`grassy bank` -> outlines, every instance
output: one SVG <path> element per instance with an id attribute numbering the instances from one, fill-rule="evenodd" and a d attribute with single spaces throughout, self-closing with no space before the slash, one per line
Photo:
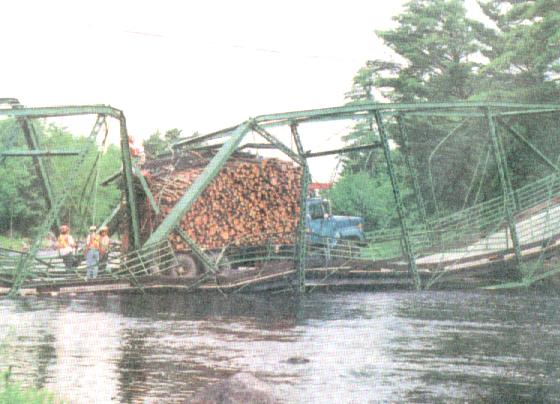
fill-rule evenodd
<path id="1" fill-rule="evenodd" d="M 24 387 L 16 383 L 11 382 L 9 372 L 1 373 L 0 390 L 0 404 L 60 404 L 63 402 L 55 398 L 53 394 L 42 389 L 37 389 L 28 387 Z"/>
<path id="2" fill-rule="evenodd" d="M 9 249 L 18 250 L 22 250 L 25 244 L 26 244 L 26 240 L 24 238 L 18 237 L 17 236 L 12 238 L 8 237 L 4 235 L 0 234 L 0 247 Z"/>

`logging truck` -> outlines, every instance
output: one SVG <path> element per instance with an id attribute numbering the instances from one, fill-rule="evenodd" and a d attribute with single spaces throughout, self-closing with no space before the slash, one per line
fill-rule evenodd
<path id="1" fill-rule="evenodd" d="M 365 244 L 365 236 L 363 232 L 363 218 L 359 217 L 333 215 L 330 201 L 326 199 L 316 198 L 309 198 L 307 201 L 307 217 L 306 224 L 308 236 L 308 241 L 313 244 L 320 245 L 327 242 L 333 247 L 343 241 L 349 241 L 358 245 Z"/>
<path id="2" fill-rule="evenodd" d="M 308 198 L 306 202 L 307 208 L 306 223 L 306 242 L 312 247 L 313 251 L 308 253 L 310 260 L 319 264 L 331 259 L 330 251 L 337 251 L 349 259 L 351 255 L 355 257 L 358 252 L 358 247 L 365 245 L 366 240 L 363 230 L 363 218 L 349 216 L 333 215 L 330 201 L 322 198 Z M 215 249 L 209 251 L 210 255 L 217 263 L 218 270 L 223 273 L 237 267 L 236 263 L 239 257 L 243 257 L 243 264 L 250 262 L 254 264 L 263 259 L 263 250 L 261 245 L 244 245 L 242 246 L 219 250 Z M 194 276 L 203 272 L 205 267 L 190 253 L 179 250 L 176 254 L 181 268 L 180 272 L 175 272 L 173 276 Z M 292 244 L 276 244 L 272 243 L 272 247 L 278 256 L 286 255 L 279 252 L 281 248 L 289 253 L 294 251 Z"/>
<path id="3" fill-rule="evenodd" d="M 278 159 L 263 159 L 247 153 L 237 153 L 222 169 L 180 221 L 179 226 L 197 245 L 207 253 L 221 271 L 242 266 L 259 264 L 265 255 L 270 257 L 272 251 L 276 258 L 292 259 L 294 255 L 298 222 L 300 217 L 301 167 Z M 145 241 L 185 193 L 212 156 L 188 152 L 179 156 L 147 162 L 142 171 L 148 187 L 159 206 L 159 213 L 155 213 L 146 195 L 137 187 L 141 225 L 141 236 Z M 362 228 L 363 218 L 332 215 L 329 201 L 319 198 L 309 198 L 306 203 L 307 213 L 305 222 L 307 243 L 315 246 L 323 244 L 330 248 L 340 245 L 342 240 L 359 243 L 365 240 Z M 189 246 L 179 234 L 171 233 L 169 238 L 182 269 L 180 276 L 193 276 L 203 271 L 204 265 L 195 257 Z"/>

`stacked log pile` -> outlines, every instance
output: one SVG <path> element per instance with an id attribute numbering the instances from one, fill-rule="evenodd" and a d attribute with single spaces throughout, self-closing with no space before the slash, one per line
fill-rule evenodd
<path id="1" fill-rule="evenodd" d="M 301 168 L 292 163 L 275 159 L 259 159 L 251 155 L 238 153 L 230 159 L 181 220 L 181 227 L 199 246 L 209 249 L 218 249 L 228 246 L 250 246 L 265 245 L 272 237 L 279 244 L 288 244 L 293 243 L 299 216 Z M 150 189 L 160 207 L 161 215 L 154 214 L 145 198 L 140 207 L 140 215 L 142 219 L 142 234 L 145 239 L 161 222 L 204 169 L 210 157 L 190 154 L 174 160 L 148 162 L 144 167 L 144 173 Z M 178 252 L 189 248 L 178 235 L 171 233 L 170 240 Z"/>

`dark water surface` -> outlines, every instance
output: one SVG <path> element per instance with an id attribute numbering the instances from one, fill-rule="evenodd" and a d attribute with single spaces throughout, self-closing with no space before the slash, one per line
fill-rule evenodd
<path id="1" fill-rule="evenodd" d="M 47 298 L 28 298 L 18 301 L 0 300 L 0 370 L 12 365 L 15 380 L 52 390 L 64 398 L 76 403 L 109 402 L 181 402 L 200 387 L 239 371 L 250 372 L 270 383 L 286 402 L 304 403 L 423 402 L 552 402 L 560 399 L 560 294 L 537 291 L 503 293 L 475 292 L 420 292 L 311 294 L 299 300 L 280 296 L 270 297 L 258 296 L 211 297 L 173 295 L 153 296 L 91 296 Z M 292 364 L 291 357 L 303 357 L 306 363 Z"/>

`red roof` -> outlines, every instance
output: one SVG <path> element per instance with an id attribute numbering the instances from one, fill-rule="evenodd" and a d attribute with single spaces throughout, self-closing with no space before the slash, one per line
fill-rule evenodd
<path id="1" fill-rule="evenodd" d="M 322 190 L 329 189 L 332 187 L 332 183 L 322 183 L 314 182 L 309 185 L 309 190 L 313 191 L 314 190 Z"/>

